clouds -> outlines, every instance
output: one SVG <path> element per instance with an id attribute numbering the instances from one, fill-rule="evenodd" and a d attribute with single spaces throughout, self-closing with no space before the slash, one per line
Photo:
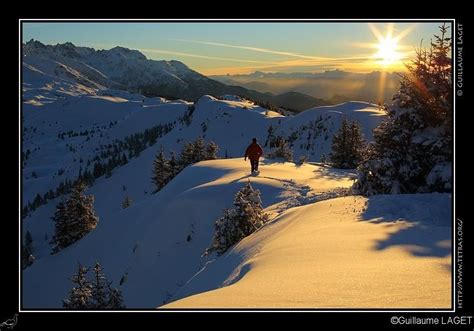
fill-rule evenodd
<path id="1" fill-rule="evenodd" d="M 252 53 L 264 53 L 270 55 L 277 55 L 278 58 L 269 57 L 268 61 L 257 60 L 241 59 L 215 58 L 216 59 L 245 63 L 255 63 L 255 65 L 227 66 L 223 66 L 208 68 L 202 68 L 200 71 L 205 74 L 210 75 L 248 73 L 258 70 L 265 71 L 318 71 L 330 69 L 338 69 L 352 71 L 366 72 L 373 71 L 376 67 L 375 59 L 373 54 L 362 54 L 346 57 L 330 57 L 312 56 L 298 53 L 279 50 L 242 45 L 208 41 L 183 39 L 172 39 L 179 42 L 203 45 L 213 47 L 239 49 Z M 404 70 L 403 64 L 391 66 L 391 70 Z M 199 55 L 192 55 L 197 57 Z"/>
<path id="2" fill-rule="evenodd" d="M 215 60 L 222 62 L 218 65 L 214 62 L 196 69 L 203 74 L 210 75 L 249 73 L 257 70 L 266 71 L 319 71 L 331 69 L 336 69 L 366 72 L 374 70 L 374 59 L 372 54 L 362 54 L 346 57 L 332 57 L 312 56 L 304 54 L 273 49 L 209 41 L 182 39 L 171 39 L 183 43 L 195 44 L 209 46 L 205 48 L 207 54 L 213 54 L 213 48 L 229 48 L 242 50 L 246 52 L 237 52 L 238 57 L 229 57 L 205 55 L 195 51 L 193 53 L 172 50 L 156 49 L 139 49 L 146 54 L 162 54 L 175 55 L 179 57 Z M 263 59 L 257 59 L 252 57 L 252 53 L 269 55 Z M 235 65 L 225 65 L 225 62 L 231 62 Z"/>
<path id="3" fill-rule="evenodd" d="M 211 56 L 203 55 L 174 51 L 155 49 L 142 49 L 144 48 L 138 50 L 146 54 L 147 53 L 151 53 L 175 55 L 187 57 L 192 57 L 197 58 L 217 60 L 244 63 L 258 63 L 277 64 L 276 62 L 260 61 L 256 60 L 252 60 L 232 58 L 217 57 Z"/>

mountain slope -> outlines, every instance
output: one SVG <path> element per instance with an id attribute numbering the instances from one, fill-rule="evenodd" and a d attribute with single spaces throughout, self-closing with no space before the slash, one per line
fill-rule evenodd
<path id="1" fill-rule="evenodd" d="M 178 61 L 158 61 L 148 59 L 139 51 L 117 46 L 109 50 L 97 50 L 87 47 L 78 47 L 69 42 L 55 45 L 45 45 L 38 41 L 32 40 L 23 45 L 23 70 L 41 73 L 49 77 L 57 77 L 64 81 L 76 83 L 86 87 L 99 89 L 108 88 L 126 90 L 132 92 L 138 92 L 150 96 L 161 96 L 171 98 L 179 98 L 194 101 L 206 94 L 216 95 L 231 94 L 243 96 L 261 102 L 269 102 L 277 106 L 284 106 L 301 111 L 307 108 L 309 98 L 312 102 L 309 107 L 326 104 L 321 101 L 301 94 L 293 95 L 291 100 L 283 97 L 277 98 L 273 96 L 244 88 L 239 86 L 229 86 L 209 78 L 189 68 L 184 64 Z"/>
<path id="2" fill-rule="evenodd" d="M 289 140 L 296 160 L 302 155 L 306 155 L 310 161 L 318 161 L 331 150 L 332 137 L 340 127 L 343 117 L 360 122 L 367 140 L 372 140 L 372 131 L 384 117 L 384 113 L 371 104 L 355 102 L 333 106 L 313 108 L 294 116 L 282 116 L 255 105 L 251 102 L 244 100 L 218 100 L 210 96 L 204 96 L 194 104 L 179 100 L 170 102 L 160 98 L 147 98 L 140 95 L 114 90 L 102 90 L 93 95 L 70 95 L 64 94 L 56 100 L 50 100 L 41 107 L 30 103 L 24 104 L 23 145 L 25 156 L 23 164 L 23 191 L 24 205 L 38 194 L 44 195 L 47 191 L 56 189 L 66 178 L 73 179 L 78 176 L 80 171 L 92 170 L 97 162 L 107 162 L 111 157 L 99 157 L 105 153 L 116 148 L 112 146 L 136 133 L 140 133 L 159 125 L 170 125 L 170 131 L 157 140 L 156 144 L 164 149 L 167 154 L 171 151 L 179 152 L 186 142 L 202 137 L 216 142 L 220 148 L 218 155 L 231 157 L 240 156 L 253 137 L 257 137 L 266 151 L 269 152 L 269 142 L 279 135 Z M 183 116 L 189 111 L 190 107 L 194 108 L 189 124 L 182 122 Z M 44 96 L 43 90 L 30 90 L 34 93 Z M 124 150 L 125 155 L 130 158 L 130 150 Z M 147 168 L 146 172 L 148 177 L 152 168 Z M 36 95 L 35 100 L 42 100 Z"/>

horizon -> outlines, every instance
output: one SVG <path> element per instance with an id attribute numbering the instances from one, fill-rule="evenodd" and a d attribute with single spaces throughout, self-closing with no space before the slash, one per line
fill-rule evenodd
<path id="1" fill-rule="evenodd" d="M 94 23 L 22 22 L 22 42 L 33 39 L 45 44 L 53 45 L 70 42 L 79 47 L 90 47 L 96 50 L 113 48 L 118 46 L 139 51 L 151 60 L 176 60 L 182 62 L 192 69 L 207 76 L 222 75 L 250 74 L 258 71 L 268 73 L 318 73 L 337 70 L 357 73 L 384 72 L 399 72 L 405 70 L 405 65 L 413 56 L 416 48 L 420 47 L 421 41 L 425 47 L 437 32 L 441 22 L 379 23 L 316 22 L 304 23 L 283 22 L 279 23 L 258 22 L 246 23 L 173 23 L 169 22 L 151 23 Z"/>

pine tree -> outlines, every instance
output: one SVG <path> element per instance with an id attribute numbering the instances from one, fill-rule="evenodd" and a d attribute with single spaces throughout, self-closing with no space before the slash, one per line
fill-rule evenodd
<path id="1" fill-rule="evenodd" d="M 350 169 L 356 168 L 362 160 L 365 147 L 365 143 L 361 129 L 359 124 L 356 122 L 349 123 L 345 117 L 342 122 L 340 130 L 334 135 L 332 145 L 332 152 L 330 155 L 330 160 L 335 168 Z"/>
<path id="2" fill-rule="evenodd" d="M 279 158 L 291 162 L 293 159 L 293 153 L 286 140 L 282 137 L 278 137 L 276 141 L 273 144 L 275 147 L 271 152 L 267 154 L 267 157 L 271 159 L 277 159 Z M 269 144 L 272 145 L 272 143 Z"/>
<path id="3" fill-rule="evenodd" d="M 160 190 L 167 184 L 170 179 L 171 173 L 170 165 L 162 149 L 157 155 L 154 161 L 153 168 L 152 176 L 152 180 L 156 188 L 155 192 Z"/>
<path id="4" fill-rule="evenodd" d="M 67 246 L 70 241 L 69 234 L 69 228 L 68 217 L 66 208 L 65 203 L 61 201 L 56 207 L 55 215 L 52 218 L 55 228 L 55 232 L 51 243 L 54 245 L 52 252 L 53 254 L 59 251 L 63 248 Z"/>
<path id="5" fill-rule="evenodd" d="M 171 150 L 169 164 L 171 176 L 171 178 L 174 178 L 182 169 L 180 165 L 178 160 L 176 158 L 175 152 Z"/>
<path id="6" fill-rule="evenodd" d="M 79 262 L 77 274 L 73 276 L 72 281 L 76 286 L 73 286 L 69 293 L 68 299 L 63 300 L 63 307 L 67 309 L 81 309 L 79 310 L 94 309 L 91 302 L 92 298 L 92 293 L 93 287 L 89 280 L 87 280 L 86 275 L 89 268 L 83 267 Z"/>
<path id="7" fill-rule="evenodd" d="M 202 137 L 198 137 L 194 143 L 194 152 L 195 154 L 193 163 L 198 162 L 199 162 L 206 159 L 206 148 L 204 140 Z"/>
<path id="8" fill-rule="evenodd" d="M 125 209 L 129 207 L 130 207 L 133 202 L 129 197 L 130 196 L 126 196 L 123 202 L 122 203 L 122 208 Z"/>
<path id="9" fill-rule="evenodd" d="M 97 309 L 106 308 L 107 306 L 110 295 L 110 285 L 107 281 L 102 268 L 97 261 L 94 267 L 94 278 L 92 284 L 91 307 Z"/>
<path id="10" fill-rule="evenodd" d="M 79 262 L 79 266 L 77 274 L 73 276 L 72 281 L 75 286 L 70 290 L 68 298 L 63 301 L 63 307 L 69 309 L 91 310 L 104 309 L 122 309 L 127 308 L 123 302 L 122 294 L 119 289 L 111 287 L 111 282 L 108 282 L 104 273 L 103 269 L 97 261 L 93 269 L 93 277 L 92 281 L 86 278 L 89 268 L 83 267 Z"/>
<path id="11" fill-rule="evenodd" d="M 110 291 L 110 295 L 107 304 L 107 309 L 111 309 L 115 310 L 124 309 L 126 308 L 125 303 L 124 305 L 122 294 L 120 290 L 116 288 L 111 288 Z"/>
<path id="12" fill-rule="evenodd" d="M 359 168 L 359 177 L 354 186 L 355 191 L 368 195 L 392 193 L 448 192 L 452 190 L 452 175 L 451 171 L 452 159 L 452 93 L 451 40 L 448 34 L 447 25 L 440 26 L 441 35 L 435 36 L 435 41 L 431 43 L 429 50 L 417 49 L 415 59 L 407 65 L 408 73 L 401 76 L 399 92 L 393 97 L 391 105 L 386 107 L 388 117 L 374 131 L 374 142 L 368 146 L 366 158 Z"/>
<path id="13" fill-rule="evenodd" d="M 182 168 L 184 168 L 189 165 L 195 162 L 195 158 L 194 143 L 190 142 L 187 142 L 183 147 L 180 154 L 179 161 L 180 164 Z"/>
<path id="14" fill-rule="evenodd" d="M 234 196 L 234 209 L 224 209 L 224 215 L 215 222 L 215 231 L 211 247 L 205 252 L 208 253 L 215 251 L 220 255 L 226 251 L 233 245 L 245 237 L 256 231 L 268 221 L 268 215 L 264 213 L 261 204 L 260 191 L 253 188 L 249 182 Z"/>
<path id="15" fill-rule="evenodd" d="M 55 233 L 53 237 L 53 254 L 57 252 L 82 238 L 96 227 L 98 220 L 93 207 L 94 200 L 94 196 L 86 196 L 84 193 L 87 187 L 84 182 L 78 181 L 74 185 L 70 196 L 64 205 L 61 201 L 58 205 L 53 220 L 55 223 Z"/>
<path id="16" fill-rule="evenodd" d="M 212 140 L 207 144 L 206 149 L 206 154 L 205 158 L 208 160 L 213 160 L 217 158 L 217 153 L 219 149 L 218 145 L 213 141 Z"/>

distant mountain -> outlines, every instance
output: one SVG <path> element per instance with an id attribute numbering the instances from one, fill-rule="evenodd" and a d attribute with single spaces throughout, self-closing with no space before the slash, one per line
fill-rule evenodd
<path id="1" fill-rule="evenodd" d="M 269 92 L 275 94 L 282 94 L 288 92 L 296 92 L 325 100 L 330 104 L 334 104 L 340 102 L 346 102 L 352 100 L 359 100 L 369 102 L 389 101 L 399 86 L 399 76 L 395 73 L 384 73 L 376 71 L 369 73 L 357 73 L 337 70 L 330 70 L 319 73 L 268 73 L 257 71 L 249 74 L 245 74 L 214 76 L 210 77 L 226 84 L 239 85 L 247 88 L 251 88 L 263 92 Z"/>
<path id="2" fill-rule="evenodd" d="M 26 70 L 40 72 L 52 77 L 59 77 L 68 82 L 76 82 L 88 88 L 100 89 L 111 88 L 140 93 L 149 96 L 160 96 L 172 99 L 182 99 L 194 101 L 207 94 L 217 96 L 228 94 L 237 95 L 261 102 L 270 103 L 276 106 L 281 106 L 301 111 L 307 108 L 328 104 L 322 100 L 315 99 L 300 93 L 291 95 L 291 102 L 284 96 L 275 96 L 262 93 L 239 86 L 227 85 L 207 77 L 191 69 L 181 62 L 177 61 L 161 61 L 151 60 L 138 51 L 117 46 L 109 50 L 97 50 L 87 47 L 79 47 L 69 42 L 55 45 L 45 45 L 35 40 L 31 40 L 23 45 L 23 66 Z"/>

